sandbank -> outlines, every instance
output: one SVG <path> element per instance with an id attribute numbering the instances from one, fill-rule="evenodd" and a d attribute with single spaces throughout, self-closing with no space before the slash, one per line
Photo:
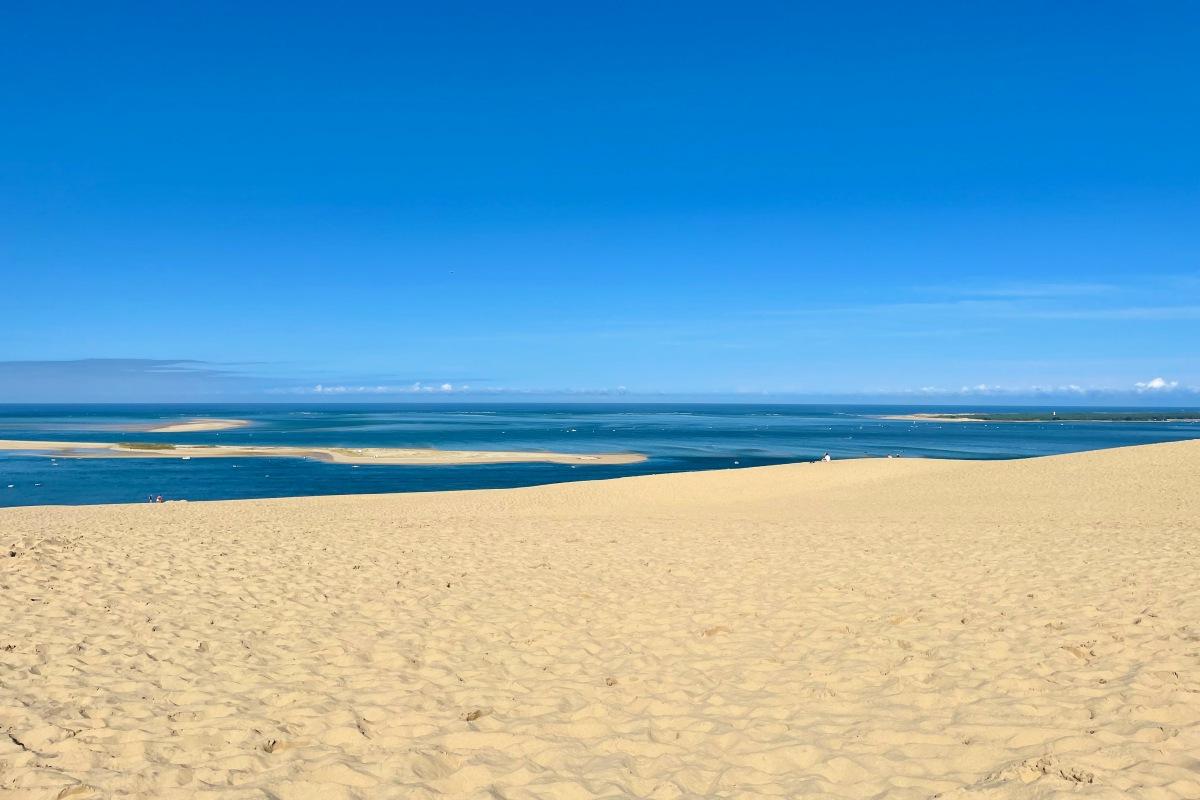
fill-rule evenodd
<path id="1" fill-rule="evenodd" d="M 446 465 L 524 463 L 548 463 L 574 465 L 595 464 L 608 465 L 638 463 L 647 459 L 644 455 L 635 453 L 566 453 L 527 451 L 462 451 L 410 448 L 372 448 L 304 447 L 257 445 L 195 445 L 156 443 L 68 442 L 19 440 L 0 440 L 0 451 L 23 451 L 60 458 L 167 458 L 182 459 L 201 458 L 266 457 L 310 458 L 335 463 L 385 465 Z"/>
<path id="2" fill-rule="evenodd" d="M 879 419 L 899 420 L 922 421 L 951 422 L 984 422 L 985 420 L 966 416 L 951 414 L 917 413 L 912 414 L 880 415 Z"/>
<path id="3" fill-rule="evenodd" d="M 1200 423 L 1200 416 L 1189 412 L 1181 414 L 1138 411 L 1130 412 L 1081 412 L 1075 411 L 1058 414 L 1014 412 L 917 413 L 897 415 L 880 415 L 879 419 L 949 422 L 1025 423 L 1082 422 L 1132 423 Z"/>
<path id="4" fill-rule="evenodd" d="M 217 431 L 245 427 L 251 424 L 249 420 L 235 419 L 197 418 L 185 422 L 173 423 L 143 429 L 147 433 L 172 433 Z"/>

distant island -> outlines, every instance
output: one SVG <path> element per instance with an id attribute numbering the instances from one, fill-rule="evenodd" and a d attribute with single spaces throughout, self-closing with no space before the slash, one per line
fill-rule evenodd
<path id="1" fill-rule="evenodd" d="M 920 413 L 901 415 L 888 415 L 882 418 L 921 421 L 956 422 L 1079 422 L 1083 421 L 1100 422 L 1200 422 L 1200 411 L 1083 411 L 1062 412 L 1051 411 L 1025 412 L 976 412 L 954 413 Z"/>

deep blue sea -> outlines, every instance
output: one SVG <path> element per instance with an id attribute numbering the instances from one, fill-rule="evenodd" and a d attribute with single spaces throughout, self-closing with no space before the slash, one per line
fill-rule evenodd
<path id="1" fill-rule="evenodd" d="M 633 451 L 649 455 L 648 462 L 621 466 L 525 464 L 418 466 L 350 466 L 297 458 L 161 459 L 73 459 L 0 452 L 0 506 L 142 502 L 150 495 L 196 500 L 509 487 L 644 474 L 758 466 L 816 459 L 827 450 L 836 459 L 894 455 L 909 457 L 988 459 L 1018 458 L 1200 437 L 1200 423 L 942 423 L 879 419 L 880 415 L 944 410 L 935 407 L 699 404 L 313 405 L 222 405 L 0 406 L 0 439 L 87 441 L 157 441 L 178 443 L 408 447 L 586 452 Z M 197 417 L 239 418 L 253 421 L 250 427 L 217 432 L 154 434 L 128 432 L 124 429 Z M 1042 409 L 1005 407 L 1005 411 Z"/>

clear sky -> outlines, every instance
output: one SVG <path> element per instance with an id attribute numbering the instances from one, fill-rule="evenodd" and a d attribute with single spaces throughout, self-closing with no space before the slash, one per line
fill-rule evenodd
<path id="1" fill-rule="evenodd" d="M 7 3 L 0 46 L 0 401 L 339 399 L 705 398 L 1013 401 L 1060 396 L 1086 402 L 1200 403 L 1200 3 L 1089 2 L 633 3 Z"/>

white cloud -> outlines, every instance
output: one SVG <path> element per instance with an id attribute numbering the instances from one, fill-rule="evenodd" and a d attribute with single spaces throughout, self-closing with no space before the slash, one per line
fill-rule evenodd
<path id="1" fill-rule="evenodd" d="M 393 395 L 417 395 L 442 394 L 492 396 L 514 395 L 521 396 L 560 395 L 582 397 L 624 395 L 629 391 L 624 385 L 617 388 L 520 388 L 497 386 L 475 386 L 465 383 L 436 382 L 430 383 L 417 381 L 410 384 L 382 385 L 321 384 L 275 388 L 267 390 L 268 394 L 281 395 L 352 396 Z"/>
<path id="2" fill-rule="evenodd" d="M 1021 398 L 1031 400 L 1060 398 L 1097 399 L 1114 399 L 1152 392 L 1192 395 L 1200 395 L 1200 387 L 1191 387 L 1159 377 L 1147 381 L 1135 383 L 1131 389 L 1123 389 L 1110 386 L 1087 386 L 1071 383 L 1057 384 L 1009 385 L 987 384 L 963 385 L 956 389 L 929 385 L 913 389 L 879 389 L 860 393 L 865 395 L 916 396 L 931 398 L 992 398 L 1008 400 Z"/>
<path id="3" fill-rule="evenodd" d="M 1156 377 L 1148 381 L 1135 383 L 1135 387 L 1137 392 L 1156 391 L 1167 391 L 1175 389 L 1179 386 L 1179 381 L 1168 381 L 1160 377 Z"/>
<path id="4" fill-rule="evenodd" d="M 470 388 L 466 385 L 456 386 L 450 383 L 430 384 L 415 382 L 411 384 L 399 385 L 331 385 L 319 384 L 309 387 L 299 387 L 275 391 L 277 393 L 331 395 L 376 395 L 445 393 L 465 391 Z"/>

